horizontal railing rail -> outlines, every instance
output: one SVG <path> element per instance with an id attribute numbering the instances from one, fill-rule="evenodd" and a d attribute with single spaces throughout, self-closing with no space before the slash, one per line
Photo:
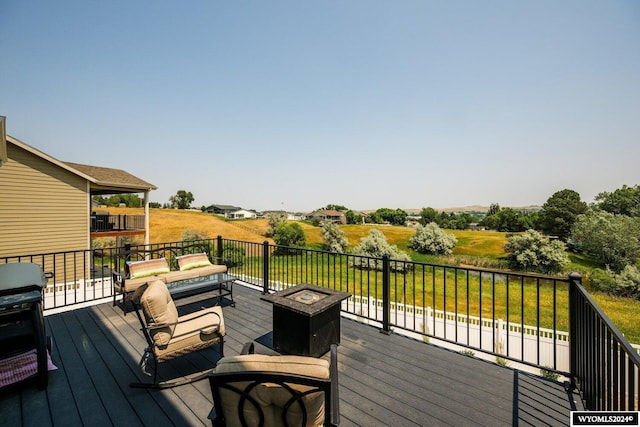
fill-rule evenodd
<path id="1" fill-rule="evenodd" d="M 118 231 L 141 230 L 145 229 L 145 215 L 111 215 L 99 214 L 97 215 L 91 215 L 90 220 L 90 232 L 105 232 Z"/>

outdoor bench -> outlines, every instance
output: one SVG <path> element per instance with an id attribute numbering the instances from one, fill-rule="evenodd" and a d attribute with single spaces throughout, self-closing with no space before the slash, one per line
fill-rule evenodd
<path id="1" fill-rule="evenodd" d="M 118 294 L 122 295 L 122 308 L 125 314 L 127 313 L 127 304 L 132 298 L 136 290 L 141 286 L 159 279 L 167 286 L 173 298 L 178 298 L 210 291 L 217 291 L 218 302 L 222 303 L 222 297 L 230 296 L 233 306 L 232 283 L 234 278 L 227 274 L 227 266 L 225 265 L 211 263 L 206 252 L 191 254 L 175 255 L 175 252 L 166 247 L 152 250 L 140 250 L 135 252 L 137 257 L 145 256 L 149 258 L 136 261 L 129 260 L 125 262 L 123 272 L 113 271 L 114 294 L 113 305 L 116 306 L 116 298 Z M 167 255 L 173 253 L 169 260 L 165 257 L 153 258 L 152 255 Z M 169 265 L 174 264 L 177 268 L 172 270 Z"/>

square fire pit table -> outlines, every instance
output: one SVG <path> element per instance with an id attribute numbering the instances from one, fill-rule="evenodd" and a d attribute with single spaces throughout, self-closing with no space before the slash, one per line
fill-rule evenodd
<path id="1" fill-rule="evenodd" d="M 273 342 L 274 350 L 282 354 L 287 354 L 318 357 L 329 351 L 331 343 L 340 344 L 340 320 L 341 302 L 351 296 L 351 294 L 308 284 L 302 284 L 271 294 L 266 295 L 260 298 L 273 304 Z"/>

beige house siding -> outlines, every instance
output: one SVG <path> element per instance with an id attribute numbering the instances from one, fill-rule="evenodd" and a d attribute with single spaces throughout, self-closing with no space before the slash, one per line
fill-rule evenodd
<path id="1" fill-rule="evenodd" d="M 7 145 L 9 161 L 0 167 L 0 257 L 87 249 L 89 244 L 89 201 L 87 180 L 68 171 L 9 142 Z"/>

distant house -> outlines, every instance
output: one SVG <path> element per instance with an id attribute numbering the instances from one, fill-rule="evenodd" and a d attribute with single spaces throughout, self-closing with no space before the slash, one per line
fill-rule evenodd
<path id="1" fill-rule="evenodd" d="M 479 223 L 470 223 L 468 227 L 469 230 L 478 231 L 485 231 L 486 229 L 486 227 L 478 224 Z"/>
<path id="2" fill-rule="evenodd" d="M 229 219 L 253 219 L 257 217 L 257 213 L 254 211 L 240 209 L 233 212 L 228 213 L 224 216 Z"/>
<path id="3" fill-rule="evenodd" d="M 306 216 L 302 214 L 289 212 L 282 210 L 267 210 L 263 212 L 263 216 L 266 217 L 273 215 L 283 216 L 288 220 L 301 220 L 306 218 Z"/>
<path id="4" fill-rule="evenodd" d="M 228 213 L 229 214 L 242 209 L 242 208 L 236 206 L 230 205 L 225 205 L 216 204 L 206 207 L 204 211 L 206 212 L 224 216 L 226 217 Z"/>
<path id="5" fill-rule="evenodd" d="M 308 220 L 321 222 L 322 221 L 330 221 L 337 224 L 346 224 L 347 222 L 345 213 L 335 210 L 317 210 L 306 216 Z"/>
<path id="6" fill-rule="evenodd" d="M 148 194 L 155 186 L 122 170 L 71 163 L 60 161 L 9 135 L 0 135 L 0 212 L 0 258 L 19 255 L 90 249 L 90 219 L 93 206 L 91 196 L 103 194 L 144 193 L 145 209 L 145 240 L 148 241 Z"/>

